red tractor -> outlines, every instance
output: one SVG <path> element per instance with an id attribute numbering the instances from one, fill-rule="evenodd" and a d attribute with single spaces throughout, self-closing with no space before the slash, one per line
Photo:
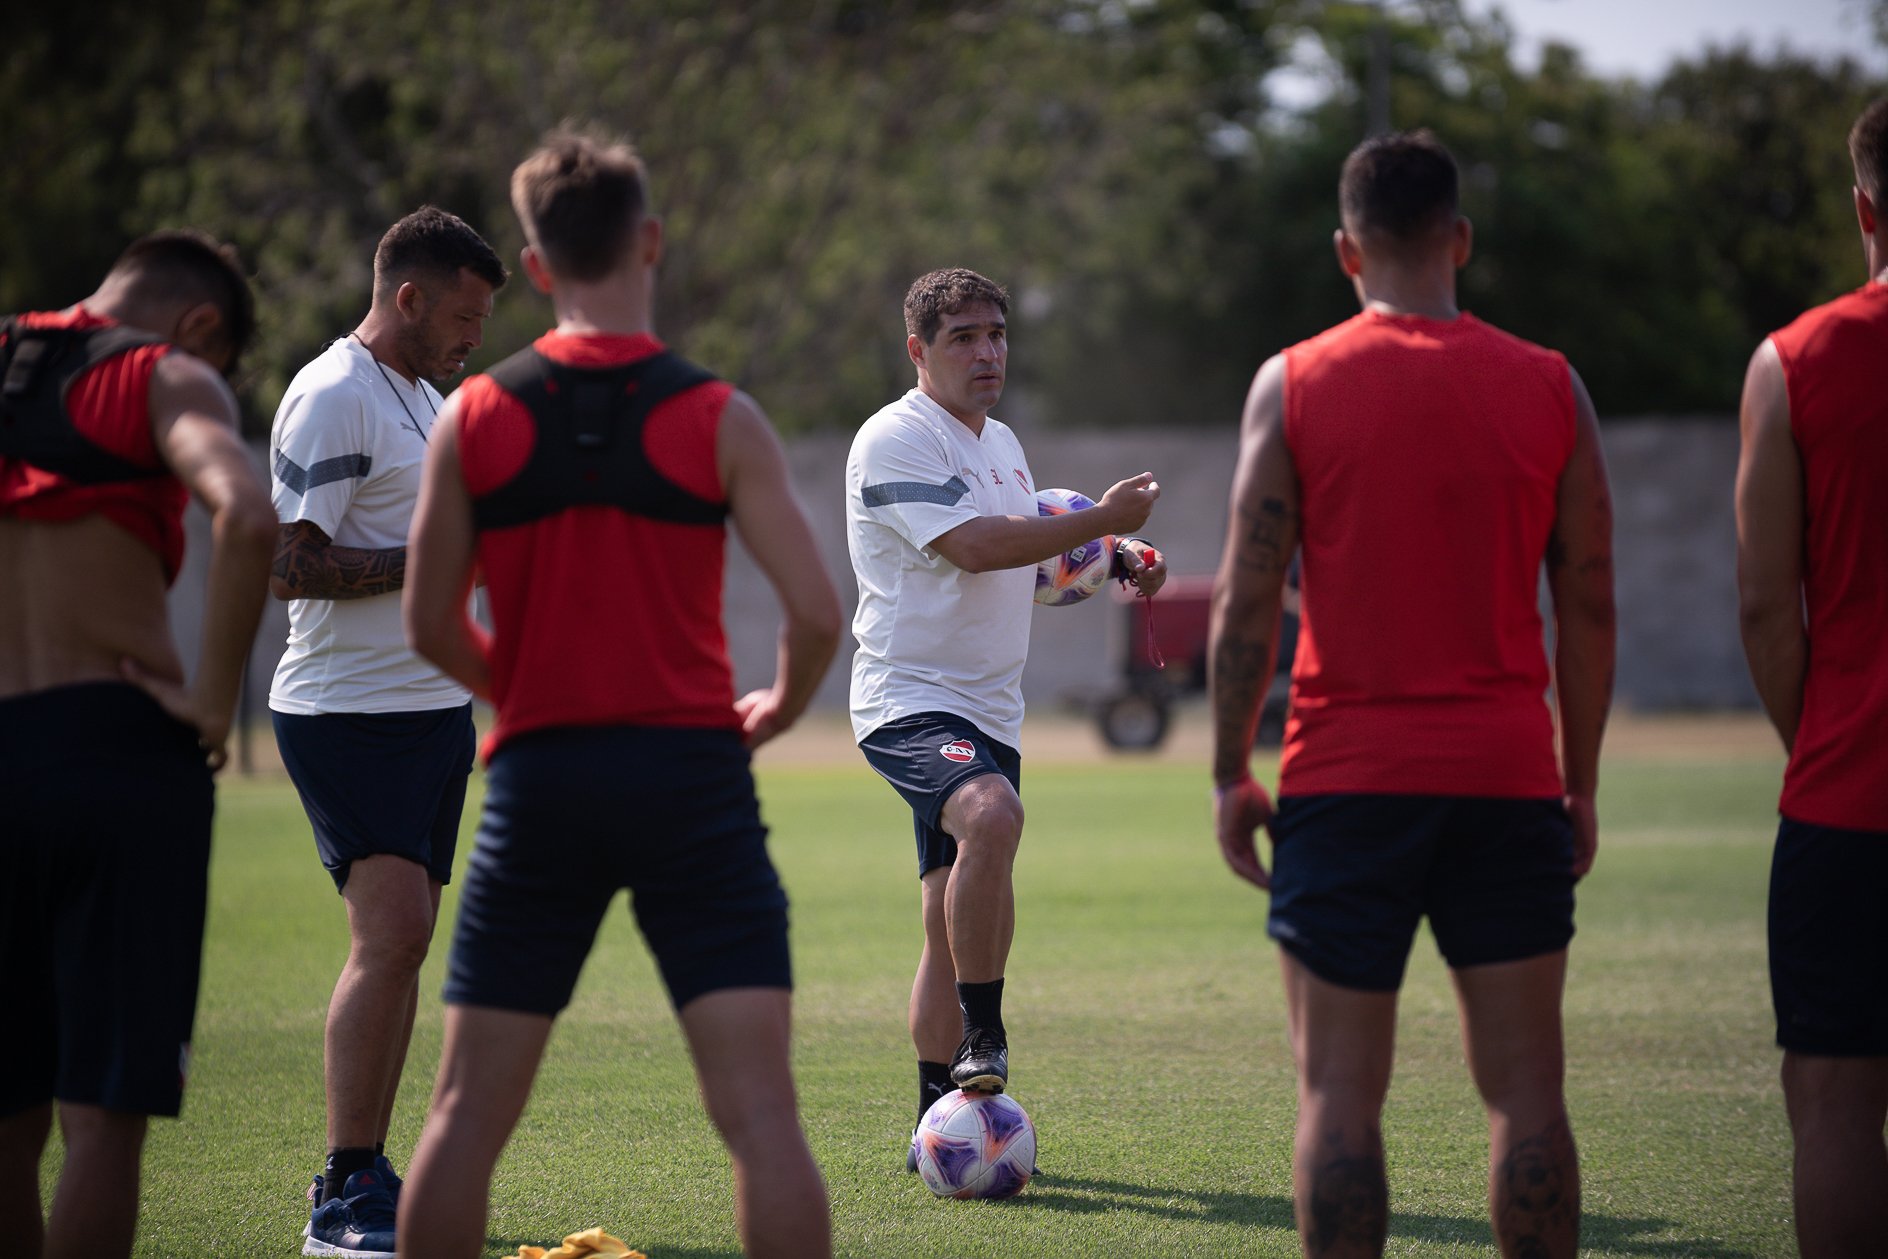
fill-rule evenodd
<path id="1" fill-rule="evenodd" d="M 1206 690 L 1207 648 L 1213 578 L 1209 575 L 1170 577 L 1154 601 L 1136 597 L 1131 591 L 1115 590 L 1115 598 L 1126 605 L 1128 628 L 1123 688 L 1097 704 L 1096 717 L 1102 736 L 1111 747 L 1124 750 L 1150 750 L 1159 746 L 1168 732 L 1174 701 Z M 1291 666 L 1298 630 L 1294 590 L 1287 587 L 1287 607 L 1282 616 L 1277 666 L 1262 707 L 1256 741 L 1261 745 L 1276 745 L 1283 738 Z"/>

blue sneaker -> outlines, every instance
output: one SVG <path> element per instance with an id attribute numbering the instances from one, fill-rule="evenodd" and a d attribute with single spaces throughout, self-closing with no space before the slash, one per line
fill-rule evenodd
<path id="1" fill-rule="evenodd" d="M 397 1206 L 403 1185 L 403 1178 L 397 1174 L 391 1162 L 385 1155 L 376 1155 L 374 1170 L 379 1173 L 383 1184 Z"/>
<path id="2" fill-rule="evenodd" d="M 341 1196 L 314 1207 L 302 1251 L 305 1256 L 328 1256 L 343 1259 L 395 1259 L 395 1202 L 379 1169 L 369 1169 L 352 1174 L 345 1183 Z"/>
<path id="3" fill-rule="evenodd" d="M 308 1237 L 311 1231 L 313 1210 L 321 1204 L 325 1179 L 324 1174 L 318 1173 L 313 1176 L 311 1184 L 305 1194 L 305 1199 L 309 1203 L 310 1221 L 304 1225 L 303 1236 Z"/>

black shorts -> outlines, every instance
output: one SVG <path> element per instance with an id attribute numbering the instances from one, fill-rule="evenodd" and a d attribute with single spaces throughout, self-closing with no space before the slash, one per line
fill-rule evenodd
<path id="1" fill-rule="evenodd" d="M 140 1114 L 175 1116 L 180 1109 L 199 985 L 214 790 L 196 734 L 136 687 L 107 681 L 62 687 L 0 702 L 0 976 L 4 976 L 6 1033 L 0 1036 L 0 1115 L 14 1114 L 54 1099 Z"/>
<path id="2" fill-rule="evenodd" d="M 489 760 L 483 813 L 462 889 L 444 996 L 447 1002 L 554 1016 L 567 1004 L 604 914 L 619 889 L 630 889 L 635 917 L 677 1010 L 710 991 L 741 987 L 791 988 L 786 897 L 768 855 L 747 753 L 736 731 L 637 727 L 565 727 L 528 732 L 509 739 Z"/>
<path id="3" fill-rule="evenodd" d="M 1446 963 L 1453 968 L 1516 961 L 1565 949 L 1574 932 L 1573 828 L 1560 800 L 1360 794 L 1282 797 L 1271 831 L 1275 840 L 1268 934 L 1319 977 L 1346 988 L 1394 992 L 1400 985 L 1419 920 L 1426 915 Z"/>
<path id="4" fill-rule="evenodd" d="M 942 811 L 951 795 L 968 780 L 992 773 L 1002 774 L 1020 795 L 1020 755 L 1017 750 L 985 734 L 967 719 L 943 712 L 926 712 L 884 723 L 865 737 L 859 745 L 869 763 L 912 807 L 920 879 L 932 869 L 955 864 L 957 842 L 939 828 Z"/>
<path id="5" fill-rule="evenodd" d="M 1768 920 L 1770 974 L 1779 1046 L 1789 1051 L 1818 1056 L 1888 1056 L 1888 832 L 1850 830 L 1806 824 L 1784 817 L 1780 821 L 1771 874 Z"/>
<path id="6" fill-rule="evenodd" d="M 477 747 L 470 702 L 458 707 L 410 712 L 293 714 L 271 711 L 278 748 L 310 821 L 321 860 L 339 889 L 343 889 L 353 860 L 378 855 L 397 855 L 425 867 L 432 881 L 449 883 L 467 784 Z"/>

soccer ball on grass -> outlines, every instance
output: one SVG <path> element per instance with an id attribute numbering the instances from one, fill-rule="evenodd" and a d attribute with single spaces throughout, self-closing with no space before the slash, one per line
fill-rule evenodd
<path id="1" fill-rule="evenodd" d="M 926 1185 L 938 1197 L 1002 1199 L 1018 1194 L 1031 1178 L 1036 1154 L 1036 1132 L 1026 1112 L 1010 1095 L 957 1091 L 946 1094 L 930 1107 L 914 1134 L 912 1143 L 918 1154 L 918 1172 Z"/>

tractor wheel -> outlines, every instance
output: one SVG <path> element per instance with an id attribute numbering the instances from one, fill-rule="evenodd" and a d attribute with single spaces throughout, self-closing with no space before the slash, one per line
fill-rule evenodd
<path id="1" fill-rule="evenodd" d="M 1163 698 L 1142 692 L 1129 692 L 1104 702 L 1097 717 L 1101 734 L 1110 747 L 1122 750 L 1151 750 L 1158 747 L 1166 736 L 1169 723 L 1168 705 Z"/>

